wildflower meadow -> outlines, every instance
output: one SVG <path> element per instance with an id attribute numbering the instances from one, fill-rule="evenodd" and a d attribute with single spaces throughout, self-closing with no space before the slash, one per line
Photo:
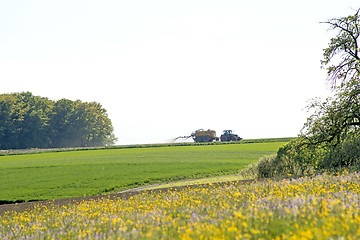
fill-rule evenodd
<path id="1" fill-rule="evenodd" d="M 360 239 L 360 174 L 344 172 L 340 174 L 321 174 L 314 176 L 295 179 L 286 179 L 278 181 L 269 180 L 254 182 L 249 184 L 231 183 L 224 185 L 210 185 L 205 188 L 187 188 L 179 190 L 174 189 L 158 192 L 145 192 L 125 199 L 107 199 L 87 201 L 60 206 L 50 205 L 38 205 L 33 209 L 22 212 L 8 212 L 0 216 L 0 239 Z"/>

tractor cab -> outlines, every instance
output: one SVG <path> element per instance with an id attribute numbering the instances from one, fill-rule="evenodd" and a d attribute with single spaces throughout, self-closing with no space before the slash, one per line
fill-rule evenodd
<path id="1" fill-rule="evenodd" d="M 232 134 L 232 130 L 224 130 L 223 133 L 224 135 L 228 135 Z"/>

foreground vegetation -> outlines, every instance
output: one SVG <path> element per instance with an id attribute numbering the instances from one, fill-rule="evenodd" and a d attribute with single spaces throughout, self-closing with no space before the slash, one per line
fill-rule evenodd
<path id="1" fill-rule="evenodd" d="M 166 191 L 154 194 L 145 193 L 125 199 L 89 201 L 63 206 L 39 206 L 32 210 L 20 213 L 6 213 L 0 220 L 0 239 L 7 239 L 158 239 L 360 239 L 360 215 L 358 210 L 360 206 L 360 173 L 344 173 L 337 175 L 324 174 L 296 179 L 287 179 L 279 181 L 269 180 L 245 185 L 237 184 L 230 184 L 226 186 L 211 186 L 207 188 L 187 189 L 175 191 Z"/>
<path id="2" fill-rule="evenodd" d="M 93 195 L 115 192 L 140 186 L 158 183 L 237 173 L 241 169 L 257 160 L 262 156 L 275 152 L 285 142 L 264 142 L 258 143 L 177 146 L 163 147 L 165 146 L 118 149 L 107 149 L 43 153 L 33 154 L 0 156 L 0 202 L 17 202 L 35 200 L 55 199 Z"/>

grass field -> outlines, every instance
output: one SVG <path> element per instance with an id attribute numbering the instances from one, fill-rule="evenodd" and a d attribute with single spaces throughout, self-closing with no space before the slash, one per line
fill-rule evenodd
<path id="1" fill-rule="evenodd" d="M 268 180 L 249 184 L 232 183 L 227 185 L 211 186 L 204 188 L 187 188 L 175 191 L 169 190 L 161 192 L 140 194 L 126 199 L 106 199 L 87 201 L 63 206 L 51 205 L 40 205 L 29 211 L 5 213 L 0 219 L 0 239 L 247 239 L 251 240 L 264 239 L 290 239 L 294 240 L 319 239 L 360 239 L 360 173 L 343 173 L 335 175 L 324 174 L 296 179 L 286 179 L 279 181 Z"/>
<path id="2" fill-rule="evenodd" d="M 158 147 L 89 150 L 83 151 L 51 152 L 31 154 L 0 156 L 0 201 L 7 202 L 54 199 L 93 195 L 108 193 L 150 184 L 188 179 L 237 173 L 239 169 L 259 159 L 261 156 L 275 152 L 284 142 L 264 142 L 262 143 L 228 144 L 212 145 L 199 145 Z"/>

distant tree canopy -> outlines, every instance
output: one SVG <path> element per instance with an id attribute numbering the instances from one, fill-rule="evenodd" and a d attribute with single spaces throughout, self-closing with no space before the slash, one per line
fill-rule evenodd
<path id="1" fill-rule="evenodd" d="M 36 96 L 29 92 L 5 94 L 0 95 L 0 149 L 46 148 L 65 147 L 84 147 L 109 145 L 114 144 L 116 139 L 113 133 L 113 129 L 111 121 L 108 117 L 106 110 L 98 103 L 94 102 L 81 102 L 80 100 L 74 101 L 63 99 L 56 101 L 50 100 L 47 98 Z"/>

